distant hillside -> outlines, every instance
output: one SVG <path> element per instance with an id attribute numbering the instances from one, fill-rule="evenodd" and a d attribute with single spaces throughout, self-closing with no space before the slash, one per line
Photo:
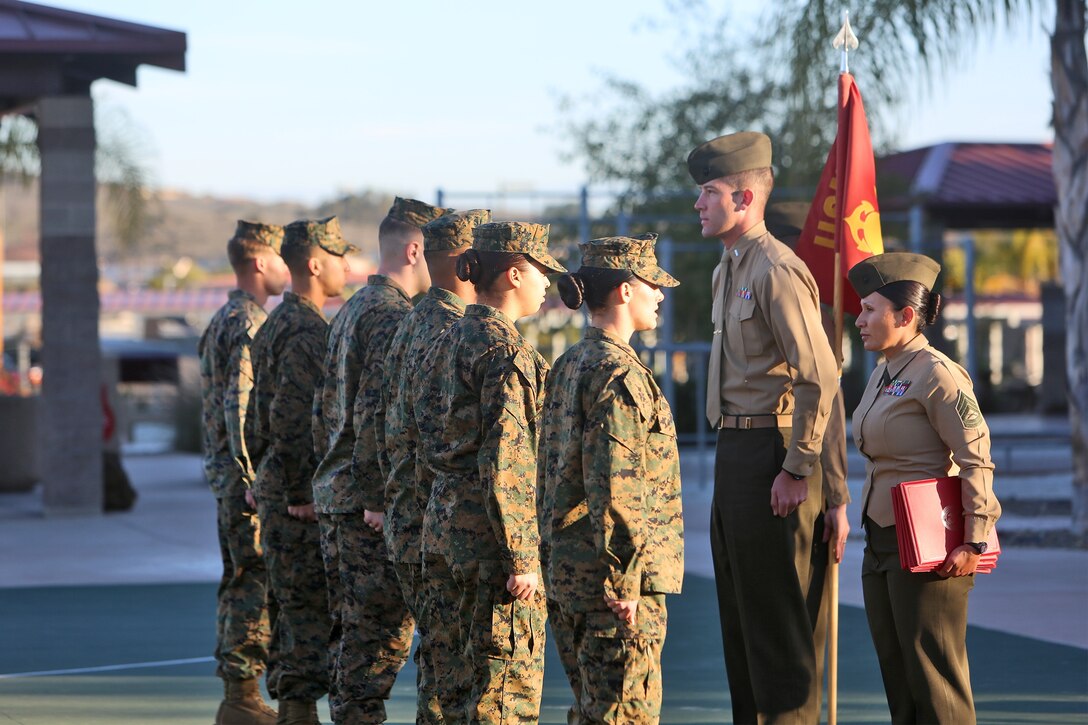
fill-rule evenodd
<path id="1" fill-rule="evenodd" d="M 98 210 L 98 253 L 107 260 L 148 261 L 189 256 L 212 268 L 225 262 L 225 247 L 238 219 L 284 224 L 300 218 L 318 218 L 335 215 L 339 217 L 346 237 L 366 255 L 377 259 L 377 227 L 394 199 L 392 194 L 368 191 L 348 195 L 311 207 L 295 202 L 265 203 L 247 199 L 192 195 L 181 191 L 161 190 L 152 194 L 149 206 L 149 219 L 145 234 L 133 250 L 121 250 L 114 230 L 107 191 L 103 188 L 99 191 Z M 7 177 L 0 186 L 0 210 L 5 240 L 5 257 L 9 259 L 38 259 L 38 191 L 36 179 L 26 184 Z"/>

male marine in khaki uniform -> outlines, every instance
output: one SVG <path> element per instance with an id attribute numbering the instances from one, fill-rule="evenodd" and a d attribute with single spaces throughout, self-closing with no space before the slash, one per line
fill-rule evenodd
<path id="1" fill-rule="evenodd" d="M 332 716 L 337 725 L 385 722 L 385 701 L 410 651 L 413 621 L 400 592 L 381 532 L 384 509 L 384 484 L 378 463 L 378 432 L 380 416 L 379 393 L 385 354 L 398 323 L 412 308 L 411 298 L 427 289 L 429 282 L 420 226 L 447 211 L 413 199 L 397 198 L 379 227 L 379 266 L 365 286 L 353 295 L 332 320 L 313 420 L 315 449 L 320 462 L 312 483 L 318 517 L 334 631 Z"/>
<path id="2" fill-rule="evenodd" d="M 252 467 L 243 436 L 247 405 L 254 381 L 250 349 L 253 336 L 268 317 L 263 307 L 269 296 L 282 293 L 288 279 L 288 270 L 279 254 L 284 232 L 282 227 L 238 220 L 235 234 L 227 243 L 228 258 L 236 276 L 237 287 L 212 318 L 199 343 L 202 394 L 204 471 L 217 500 L 217 521 L 223 571 L 217 595 L 217 674 L 224 680 L 225 694 L 215 720 L 216 725 L 271 725 L 276 715 L 261 698 L 257 679 L 268 665 L 270 628 L 267 607 L 267 574 L 259 537 L 259 522 L 251 504 Z"/>
<path id="3" fill-rule="evenodd" d="M 804 591 L 809 578 L 810 556 L 797 556 L 794 537 L 798 529 L 812 530 L 819 512 L 822 487 L 817 463 L 837 381 L 835 359 L 821 327 L 816 284 L 802 260 L 765 230 L 764 210 L 773 185 L 770 139 L 762 133 L 744 132 L 716 138 L 695 148 L 688 157 L 689 172 L 701 190 L 696 204 L 703 237 L 721 239 L 724 255 L 713 276 L 713 334 L 706 410 L 709 423 L 718 430 L 711 536 L 725 657 L 735 723 L 816 723 L 818 690 L 812 623 Z"/>

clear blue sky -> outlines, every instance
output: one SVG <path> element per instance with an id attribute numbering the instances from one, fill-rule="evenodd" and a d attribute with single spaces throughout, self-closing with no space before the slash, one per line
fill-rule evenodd
<path id="1" fill-rule="evenodd" d="M 613 72 L 661 91 L 682 80 L 670 57 L 684 44 L 675 32 L 646 22 L 667 18 L 666 0 L 551 0 L 545 3 L 520 3 L 507 0 L 374 2 L 245 0 L 55 0 L 56 6 L 187 32 L 189 45 L 186 74 L 143 67 L 136 89 L 103 80 L 93 91 L 100 108 L 122 109 L 146 134 L 156 183 L 162 187 L 264 199 L 321 200 L 343 190 L 380 189 L 431 199 L 436 188 L 488 191 L 504 187 L 567 190 L 583 184 L 583 169 L 558 157 L 563 144 L 554 129 L 562 118 L 556 100 L 561 94 L 584 95 L 600 87 L 601 72 Z M 1047 16 L 980 44 L 927 95 L 920 84 L 898 126 L 902 149 L 947 140 L 1050 141 L 1049 102 Z M 747 3 L 736 3 L 735 15 L 740 25 L 754 21 Z"/>

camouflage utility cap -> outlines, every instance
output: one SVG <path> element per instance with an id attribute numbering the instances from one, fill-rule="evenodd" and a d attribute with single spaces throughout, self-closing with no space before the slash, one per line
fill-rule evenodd
<path id="1" fill-rule="evenodd" d="M 283 246 L 288 247 L 296 246 L 309 248 L 317 246 L 334 255 L 339 256 L 358 251 L 358 247 L 347 242 L 342 235 L 340 224 L 336 216 L 318 220 L 299 220 L 286 225 Z"/>
<path id="2" fill-rule="evenodd" d="M 582 267 L 624 270 L 629 270 L 641 279 L 651 284 L 664 287 L 674 287 L 680 285 L 678 281 L 659 266 L 655 253 L 656 234 L 646 234 L 635 238 L 618 236 L 595 239 L 579 244 L 582 254 Z"/>
<path id="3" fill-rule="evenodd" d="M 490 210 L 482 209 L 475 209 L 466 211 L 450 213 L 429 222 L 422 227 L 425 251 L 453 250 L 469 246 L 473 243 L 473 230 L 479 225 L 491 222 L 492 216 Z"/>
<path id="4" fill-rule="evenodd" d="M 811 202 L 795 201 L 769 203 L 765 213 L 764 218 L 768 231 L 776 238 L 794 249 L 804 228 L 811 205 Z"/>
<path id="5" fill-rule="evenodd" d="M 859 296 L 863 298 L 891 283 L 901 281 L 913 281 L 921 284 L 928 290 L 932 290 L 941 268 L 936 261 L 924 255 L 909 253 L 887 253 L 872 256 L 854 265 L 848 272 L 849 280 Z"/>
<path id="6" fill-rule="evenodd" d="M 238 220 L 235 232 L 230 242 L 251 242 L 268 246 L 279 254 L 284 238 L 285 231 L 283 226 Z"/>
<path id="7" fill-rule="evenodd" d="M 772 162 L 771 140 L 765 134 L 757 132 L 740 132 L 719 137 L 698 146 L 690 153 L 687 161 L 689 173 L 697 184 L 704 184 L 715 179 L 732 175 L 745 171 L 770 167 Z"/>
<path id="8" fill-rule="evenodd" d="M 473 248 L 479 251 L 518 253 L 524 254 L 545 267 L 552 272 L 560 273 L 569 271 L 549 254 L 547 247 L 550 226 L 524 222 L 494 222 L 477 226 L 473 233 Z"/>
<path id="9" fill-rule="evenodd" d="M 446 214 L 453 213 L 454 209 L 434 206 L 415 199 L 396 197 L 386 216 L 419 228 L 432 221 Z"/>

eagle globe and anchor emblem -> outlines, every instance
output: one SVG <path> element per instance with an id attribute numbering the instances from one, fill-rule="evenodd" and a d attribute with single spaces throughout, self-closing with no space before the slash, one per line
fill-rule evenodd
<path id="1" fill-rule="evenodd" d="M 950 531 L 954 529 L 954 522 L 957 513 L 954 506 L 945 506 L 941 512 L 941 521 L 945 528 Z"/>

